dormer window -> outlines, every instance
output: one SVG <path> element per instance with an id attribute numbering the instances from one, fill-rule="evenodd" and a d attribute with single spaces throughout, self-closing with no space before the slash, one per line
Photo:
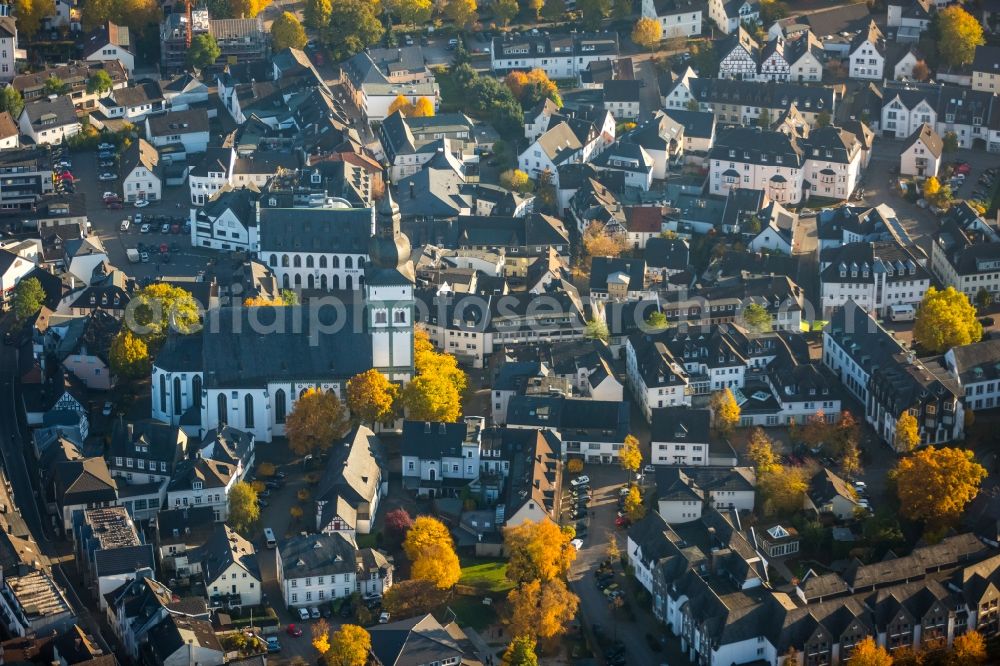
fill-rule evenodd
<path id="1" fill-rule="evenodd" d="M 195 490 L 202 490 L 203 488 L 203 482 L 201 481 L 194 481 L 192 484 L 192 489 Z"/>

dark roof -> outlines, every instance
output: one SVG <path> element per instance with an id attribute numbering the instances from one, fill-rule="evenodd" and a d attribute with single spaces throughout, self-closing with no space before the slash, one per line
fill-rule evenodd
<path id="1" fill-rule="evenodd" d="M 60 96 L 53 99 L 46 99 L 26 104 L 23 111 L 27 116 L 30 124 L 37 131 L 50 127 L 58 127 L 80 122 L 71 99 L 67 96 Z"/>
<path id="2" fill-rule="evenodd" d="M 112 576 L 135 572 L 144 569 L 155 569 L 155 560 L 152 547 L 149 543 L 106 550 L 99 550 L 94 553 L 97 576 Z"/>
<path id="3" fill-rule="evenodd" d="M 644 252 L 645 261 L 649 269 L 685 270 L 689 264 L 689 247 L 687 241 L 680 239 L 670 239 L 657 236 L 648 240 Z"/>
<path id="4" fill-rule="evenodd" d="M 803 149 L 794 138 L 780 132 L 772 131 L 763 131 L 758 128 L 737 127 L 720 132 L 709 154 L 710 159 L 758 164 L 776 164 L 780 158 L 780 165 L 790 167 L 800 167 L 804 159 Z"/>
<path id="5" fill-rule="evenodd" d="M 972 70 L 975 72 L 987 72 L 993 74 L 1000 75 L 1000 46 L 995 46 L 981 45 L 976 47 L 974 59 L 972 63 Z"/>
<path id="6" fill-rule="evenodd" d="M 373 209 L 368 208 L 354 209 L 269 208 L 263 206 L 260 211 L 260 246 L 262 255 L 274 252 L 301 252 L 366 254 L 373 228 Z"/>
<path id="7" fill-rule="evenodd" d="M 460 643 L 430 614 L 396 622 L 375 625 L 369 628 L 372 652 L 380 665 L 387 666 L 413 666 L 455 658 L 461 660 L 465 654 Z"/>
<path id="8" fill-rule="evenodd" d="M 188 506 L 190 507 L 160 510 L 155 517 L 157 545 L 180 543 L 196 546 L 204 544 L 211 536 L 215 528 L 214 508 L 210 506 Z"/>
<path id="9" fill-rule="evenodd" d="M 637 80 L 608 80 L 603 83 L 603 97 L 605 102 L 638 102 L 640 98 L 640 91 L 642 86 L 642 82 Z"/>
<path id="10" fill-rule="evenodd" d="M 329 534 L 317 534 L 296 536 L 281 544 L 279 548 L 279 553 L 284 580 L 321 575 L 347 574 L 356 572 L 356 545 L 340 532 Z"/>
<path id="11" fill-rule="evenodd" d="M 135 85 L 112 91 L 111 96 L 117 105 L 125 107 L 141 106 L 147 104 L 152 104 L 163 101 L 163 96 L 158 84 L 152 81 L 139 83 Z"/>
<path id="12" fill-rule="evenodd" d="M 207 109 L 201 108 L 192 108 L 181 111 L 171 111 L 167 113 L 148 116 L 147 121 L 151 136 L 163 136 L 189 134 L 209 131 L 209 121 Z"/>
<path id="13" fill-rule="evenodd" d="M 715 123 L 715 116 L 712 112 L 674 109 L 667 109 L 662 112 L 672 119 L 684 126 L 686 136 L 706 139 L 711 137 L 714 131 Z"/>
<path id="14" fill-rule="evenodd" d="M 471 426 L 464 422 L 455 423 L 412 421 L 404 421 L 400 447 L 401 455 L 414 456 L 423 459 L 439 459 L 443 457 L 462 457 L 462 443 L 466 441 L 467 436 L 472 434 Z"/>
<path id="15" fill-rule="evenodd" d="M 203 650 L 211 650 L 219 653 L 218 657 L 221 661 L 223 654 L 223 649 L 209 621 L 169 614 L 149 631 L 149 644 L 156 656 L 159 663 L 163 663 L 180 650 L 189 645 L 193 647 L 197 646 Z M 212 659 L 203 652 L 199 652 L 203 658 Z"/>
<path id="16" fill-rule="evenodd" d="M 684 407 L 667 407 L 652 409 L 651 438 L 652 442 L 689 442 L 700 443 L 709 441 L 711 415 L 708 409 L 695 409 Z"/>
<path id="17" fill-rule="evenodd" d="M 589 282 L 591 290 L 607 291 L 608 287 L 608 278 L 615 273 L 624 273 L 629 279 L 627 290 L 632 291 L 643 290 L 645 286 L 646 260 L 642 259 L 628 259 L 613 257 L 593 257 Z"/>

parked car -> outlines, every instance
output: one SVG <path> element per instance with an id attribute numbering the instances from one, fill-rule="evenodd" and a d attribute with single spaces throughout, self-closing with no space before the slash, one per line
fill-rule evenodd
<path id="1" fill-rule="evenodd" d="M 140 258 L 142 263 L 149 263 L 149 254 L 146 252 L 141 252 L 140 254 Z"/>
<path id="2" fill-rule="evenodd" d="M 305 621 L 310 619 L 310 614 L 307 608 L 303 607 L 299 607 L 297 610 L 297 613 L 300 619 Z"/>
<path id="3" fill-rule="evenodd" d="M 98 154 L 98 158 L 101 160 L 110 160 L 114 157 L 114 153 L 110 151 L 100 151 Z"/>
<path id="4" fill-rule="evenodd" d="M 379 616 L 379 624 L 385 624 L 389 623 L 391 616 L 389 612 L 382 612 Z"/>
<path id="5" fill-rule="evenodd" d="M 150 233 L 151 229 L 150 225 L 148 224 L 142 224 L 140 228 L 140 232 L 144 234 Z"/>
<path id="6" fill-rule="evenodd" d="M 286 632 L 288 635 L 296 637 L 302 636 L 302 630 L 297 625 L 293 623 L 288 625 Z M 300 619 L 302 615 L 304 611 L 307 616 L 303 619 L 308 619 L 308 612 L 303 608 L 298 608 Z"/>
<path id="7" fill-rule="evenodd" d="M 160 226 L 160 232 L 163 234 L 167 234 L 170 232 L 171 226 L 169 223 L 165 223 Z"/>
<path id="8" fill-rule="evenodd" d="M 122 209 L 123 205 L 121 201 L 110 200 L 105 203 L 107 209 L 118 210 Z"/>
<path id="9" fill-rule="evenodd" d="M 130 222 L 128 218 L 126 218 L 121 222 L 120 227 L 120 231 L 123 232 L 127 232 L 130 226 Z"/>
<path id="10" fill-rule="evenodd" d="M 103 142 L 98 145 L 98 150 L 103 151 L 111 151 L 115 150 L 115 145 L 107 142 Z"/>
<path id="11" fill-rule="evenodd" d="M 583 475 L 570 481 L 570 485 L 575 488 L 582 485 L 587 484 L 590 482 L 589 476 Z"/>
<path id="12" fill-rule="evenodd" d="M 276 653 L 281 651 L 281 646 L 276 636 L 269 636 L 266 638 L 267 648 L 268 653 Z"/>
<path id="13" fill-rule="evenodd" d="M 311 619 L 317 619 L 321 618 L 321 613 L 317 607 L 311 607 L 309 610 L 309 614 Z"/>
<path id="14" fill-rule="evenodd" d="M 968 163 L 960 161 L 953 164 L 953 173 L 958 174 L 965 175 L 971 172 L 971 167 Z"/>
<path id="15" fill-rule="evenodd" d="M 99 167 L 104 168 L 114 168 L 117 164 L 112 160 L 103 160 L 99 162 Z"/>
<path id="16" fill-rule="evenodd" d="M 134 206 L 137 208 L 141 208 L 145 207 L 149 205 L 149 201 L 145 199 L 139 199 L 134 202 Z"/>
<path id="17" fill-rule="evenodd" d="M 113 407 L 112 402 L 106 401 L 103 406 L 102 415 L 106 417 L 111 415 Z"/>
<path id="18" fill-rule="evenodd" d="M 101 181 L 112 181 L 117 179 L 116 175 L 110 172 L 103 172 L 97 177 Z"/>
<path id="19" fill-rule="evenodd" d="M 574 538 L 576 539 L 571 540 L 570 544 L 578 551 L 582 549 L 583 545 L 583 541 L 579 538 Z"/>

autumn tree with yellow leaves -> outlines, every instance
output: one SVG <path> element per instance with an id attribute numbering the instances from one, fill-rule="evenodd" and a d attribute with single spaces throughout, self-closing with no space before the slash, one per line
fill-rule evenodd
<path id="1" fill-rule="evenodd" d="M 884 648 L 876 644 L 872 636 L 868 636 L 855 645 L 849 656 L 849 662 L 851 666 L 892 666 L 893 662 L 893 658 Z"/>
<path id="2" fill-rule="evenodd" d="M 639 46 L 649 50 L 651 50 L 659 44 L 663 34 L 662 27 L 658 21 L 647 17 L 643 17 L 638 19 L 633 28 L 631 35 L 632 41 Z"/>
<path id="3" fill-rule="evenodd" d="M 325 655 L 330 649 L 330 625 L 323 619 L 319 619 L 311 626 L 311 641 L 312 645 L 320 655 Z"/>
<path id="4" fill-rule="evenodd" d="M 146 341 L 161 341 L 171 330 L 185 335 L 194 332 L 200 324 L 199 306 L 189 291 L 164 283 L 155 283 L 141 289 L 132 299 L 125 317 L 126 322 L 132 330 Z"/>
<path id="5" fill-rule="evenodd" d="M 399 395 L 399 388 L 382 373 L 374 369 L 370 369 L 351 378 L 346 384 L 348 408 L 354 417 L 363 422 L 372 424 L 388 421 L 393 414 L 395 405 Z"/>
<path id="6" fill-rule="evenodd" d="M 934 287 L 930 287 L 926 292 L 917 310 L 913 333 L 914 340 L 925 350 L 935 353 L 944 352 L 953 347 L 977 342 L 982 338 L 983 328 L 976 315 L 976 309 L 967 296 L 951 287 L 939 291 Z"/>
<path id="7" fill-rule="evenodd" d="M 948 662 L 956 666 L 973 666 L 986 663 L 987 659 L 987 652 L 985 640 L 982 634 L 974 630 L 970 630 L 957 637 L 953 641 L 951 658 Z"/>
<path id="8" fill-rule="evenodd" d="M 349 429 L 349 420 L 345 409 L 335 394 L 310 387 L 295 403 L 292 411 L 286 418 L 286 433 L 291 451 L 300 456 L 324 451 L 336 441 L 346 435 Z"/>
<path id="9" fill-rule="evenodd" d="M 555 578 L 549 581 L 533 580 L 521 584 L 509 592 L 508 599 L 510 617 L 508 622 L 511 633 L 516 636 L 529 636 L 545 640 L 565 632 L 568 623 L 574 618 L 579 604 L 579 598 L 568 589 L 563 578 Z"/>
<path id="10" fill-rule="evenodd" d="M 520 70 L 516 70 L 510 73 L 505 77 L 504 82 L 518 101 L 526 108 L 530 108 L 547 98 L 553 101 L 558 107 L 562 107 L 562 100 L 555 82 L 551 80 L 545 70 L 536 68 L 527 72 Z"/>
<path id="11" fill-rule="evenodd" d="M 323 658 L 326 666 L 365 666 L 368 662 L 369 654 L 371 650 L 371 639 L 367 630 L 360 626 L 352 624 L 345 624 L 333 634 L 329 650 L 325 653 Z"/>
<path id="12" fill-rule="evenodd" d="M 570 542 L 572 537 L 550 520 L 533 521 L 527 520 L 518 526 L 506 529 L 504 533 L 504 546 L 509 558 L 506 574 L 507 578 L 518 583 L 522 583 L 537 579 L 547 581 L 557 578 L 564 578 L 576 557 L 577 552 Z"/>
<path id="13" fill-rule="evenodd" d="M 987 475 L 986 470 L 976 462 L 972 451 L 950 447 L 937 448 L 929 446 L 901 459 L 891 475 L 895 482 L 902 516 L 914 521 L 922 521 L 929 532 L 936 533 L 953 525 L 958 521 L 964 508 L 978 493 L 981 482 Z"/>
<path id="14" fill-rule="evenodd" d="M 774 465 L 771 469 L 764 473 L 758 475 L 757 488 L 763 500 L 765 514 L 770 515 L 794 513 L 802 508 L 805 494 L 808 484 L 804 471 L 800 468 L 792 466 Z"/>
<path id="15" fill-rule="evenodd" d="M 641 492 L 637 486 L 632 485 L 629 489 L 624 501 L 624 512 L 628 515 L 629 519 L 635 522 L 643 518 L 646 513 L 646 509 Z"/>
<path id="16" fill-rule="evenodd" d="M 952 65 L 959 66 L 971 63 L 975 54 L 976 47 L 985 44 L 983 27 L 979 20 L 959 5 L 951 5 L 939 11 L 937 15 L 940 31 L 939 52 L 946 62 Z"/>
<path id="17" fill-rule="evenodd" d="M 133 379 L 148 376 L 150 368 L 150 357 L 148 347 L 142 339 L 134 334 L 128 329 L 123 327 L 113 340 L 109 354 L 111 372 L 120 377 Z"/>
<path id="18" fill-rule="evenodd" d="M 457 29 L 462 30 L 470 27 L 476 18 L 478 9 L 476 0 L 445 0 L 444 11 L 444 15 L 454 23 Z"/>
<path id="19" fill-rule="evenodd" d="M 585 264 L 589 267 L 590 259 L 595 256 L 610 257 L 617 257 L 624 253 L 627 247 L 625 240 L 621 235 L 608 233 L 602 223 L 594 221 L 590 223 L 585 229 L 582 239 Z"/>
<path id="20" fill-rule="evenodd" d="M 408 531 L 403 543 L 403 548 L 411 563 L 411 579 L 431 581 L 440 589 L 449 589 L 457 583 L 461 575 L 461 569 L 452 538 L 447 528 L 441 521 L 429 516 L 418 516 Z"/>
<path id="21" fill-rule="evenodd" d="M 710 407 L 715 428 L 724 434 L 730 433 L 739 422 L 740 414 L 740 409 L 730 388 L 726 388 L 712 393 L 710 400 Z"/>
<path id="22" fill-rule="evenodd" d="M 767 435 L 761 427 L 756 427 L 751 431 L 747 447 L 747 455 L 758 475 L 773 471 L 779 464 L 778 456 L 774 453 L 772 440 Z"/>
<path id="23" fill-rule="evenodd" d="M 454 356 L 436 351 L 431 343 L 428 334 L 420 328 L 414 331 L 414 363 L 416 375 L 406 386 L 402 393 L 402 403 L 406 410 L 407 417 L 413 420 L 439 422 L 457 422 L 461 414 L 461 396 L 467 385 L 467 376 L 458 366 Z"/>
<path id="24" fill-rule="evenodd" d="M 642 465 L 642 455 L 639 446 L 639 440 L 634 436 L 630 434 L 625 437 L 622 447 L 619 451 L 619 463 L 622 468 L 631 474 L 638 472 Z"/>
<path id="25" fill-rule="evenodd" d="M 903 412 L 897 421 L 893 444 L 897 452 L 905 453 L 913 450 L 919 445 L 920 441 L 919 426 L 915 417 L 908 410 Z"/>

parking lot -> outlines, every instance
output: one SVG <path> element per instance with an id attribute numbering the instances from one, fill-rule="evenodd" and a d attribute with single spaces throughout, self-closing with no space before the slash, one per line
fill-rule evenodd
<path id="1" fill-rule="evenodd" d="M 192 248 L 189 234 L 162 234 L 158 226 L 154 232 L 143 234 L 132 224 L 126 233 L 120 230 L 122 220 L 140 213 L 147 219 L 152 216 L 188 219 L 190 211 L 188 185 L 163 187 L 161 200 L 139 209 L 125 203 L 121 209 L 109 209 L 103 204 L 102 195 L 106 192 L 114 192 L 122 197 L 122 185 L 120 181 L 100 181 L 97 176 L 108 169 L 99 168 L 96 154 L 91 151 L 69 153 L 71 170 L 76 180 L 76 191 L 85 194 L 88 217 L 92 225 L 92 230 L 103 242 L 112 264 L 139 280 L 161 276 L 192 276 L 197 274 L 216 253 Z M 138 247 L 139 243 L 157 247 L 165 242 L 169 248 L 175 244 L 177 249 L 169 251 L 169 263 L 165 263 L 158 252 L 151 252 L 149 263 L 131 264 L 125 250 Z"/>

